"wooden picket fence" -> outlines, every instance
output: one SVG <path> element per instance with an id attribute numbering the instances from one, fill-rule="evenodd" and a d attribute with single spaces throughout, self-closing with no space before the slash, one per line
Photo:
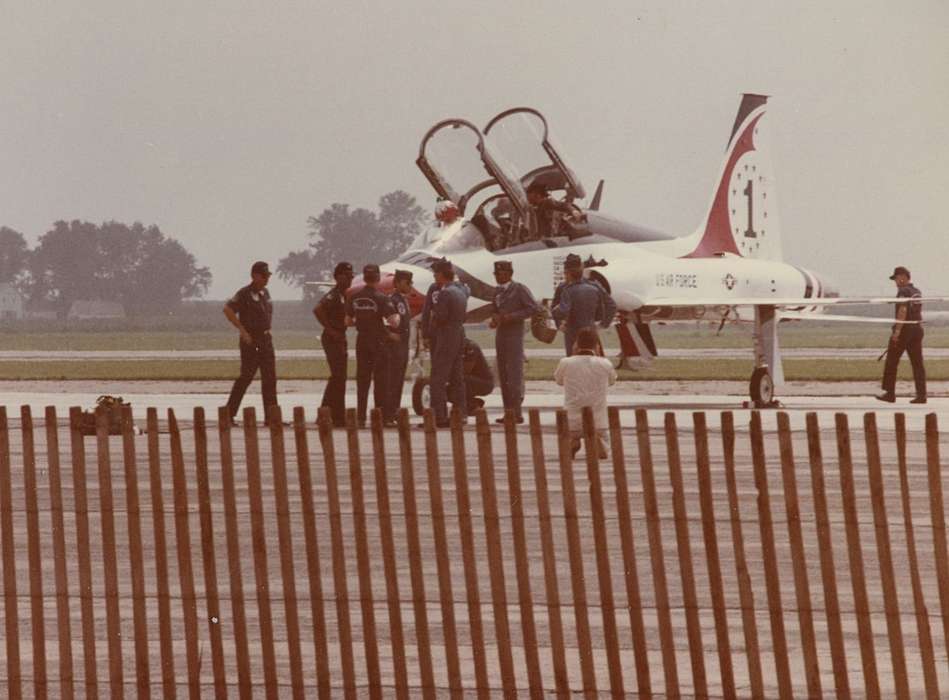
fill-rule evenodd
<path id="1" fill-rule="evenodd" d="M 257 428 L 253 409 L 244 409 L 242 429 L 233 430 L 223 408 L 210 432 L 200 407 L 187 424 L 148 408 L 141 436 L 126 406 L 121 436 L 108 436 L 108 418 L 100 413 L 95 437 L 82 437 L 78 408 L 61 424 L 52 407 L 39 422 L 23 406 L 17 433 L 0 407 L 0 548 L 2 552 L 4 657 L 0 687 L 8 697 L 142 696 L 337 697 L 599 697 L 940 697 L 949 692 L 949 571 L 939 434 L 935 414 L 925 417 L 925 431 L 910 431 L 902 413 L 891 424 L 895 454 L 881 452 L 881 427 L 872 413 L 854 430 L 843 413 L 823 429 L 814 413 L 795 429 L 786 413 L 713 416 L 697 413 L 681 428 L 671 412 L 654 429 L 646 411 L 609 409 L 609 459 L 598 458 L 591 415 L 585 415 L 585 450 L 574 460 L 565 415 L 559 411 L 552 427 L 533 409 L 527 426 L 492 430 L 483 411 L 469 428 L 454 414 L 450 433 L 436 433 L 430 414 L 422 431 L 413 430 L 403 410 L 397 433 L 384 431 L 377 411 L 369 431 L 357 429 L 352 411 L 346 431 L 334 431 L 324 410 L 314 426 L 297 407 L 289 427 Z"/>

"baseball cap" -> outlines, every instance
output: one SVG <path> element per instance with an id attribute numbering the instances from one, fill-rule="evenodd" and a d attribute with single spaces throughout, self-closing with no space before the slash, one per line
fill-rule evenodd
<path id="1" fill-rule="evenodd" d="M 269 269 L 268 263 L 263 261 L 257 261 L 252 264 L 251 270 L 251 274 L 259 274 L 270 275 L 272 274 Z"/>
<path id="2" fill-rule="evenodd" d="M 333 275 L 336 276 L 342 274 L 349 274 L 351 277 L 353 274 L 353 268 L 351 263 L 343 261 L 336 264 Z"/>
<path id="3" fill-rule="evenodd" d="M 906 267 L 902 266 L 898 266 L 894 268 L 893 274 L 888 278 L 891 280 L 895 280 L 896 276 L 901 274 L 906 276 L 907 278 L 911 278 L 910 271 Z"/>

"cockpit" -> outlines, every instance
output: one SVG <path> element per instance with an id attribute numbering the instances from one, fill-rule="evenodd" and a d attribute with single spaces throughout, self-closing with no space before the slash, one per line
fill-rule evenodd
<path id="1" fill-rule="evenodd" d="M 589 210 L 583 211 L 576 203 L 587 195 L 582 183 L 564 159 L 550 132 L 546 119 L 535 108 L 519 107 L 502 112 L 490 120 L 482 131 L 464 119 L 448 119 L 435 124 L 422 139 L 417 164 L 440 198 L 452 202 L 461 214 L 459 220 L 446 224 L 438 223 L 418 236 L 409 250 L 427 250 L 445 255 L 466 250 L 486 248 L 491 251 L 516 251 L 617 240 L 626 241 L 661 240 L 670 236 L 650 230 L 631 226 Z"/>

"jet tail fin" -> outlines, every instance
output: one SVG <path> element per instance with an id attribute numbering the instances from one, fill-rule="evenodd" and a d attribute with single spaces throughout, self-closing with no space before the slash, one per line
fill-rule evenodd
<path id="1" fill-rule="evenodd" d="M 600 179 L 593 196 L 588 209 L 592 211 L 598 211 L 600 207 L 604 185 L 604 180 Z"/>
<path id="2" fill-rule="evenodd" d="M 776 196 L 767 135 L 767 96 L 747 93 L 742 98 L 727 147 L 724 162 L 708 212 L 703 223 L 694 235 L 696 242 L 694 250 L 685 257 L 711 257 L 727 253 L 751 258 L 780 261 L 782 257 Z"/>

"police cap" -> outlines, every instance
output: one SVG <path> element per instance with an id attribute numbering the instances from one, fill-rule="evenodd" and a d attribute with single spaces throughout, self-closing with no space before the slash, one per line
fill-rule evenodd
<path id="1" fill-rule="evenodd" d="M 353 276 L 353 268 L 351 263 L 343 261 L 336 264 L 333 275 L 336 276 L 343 274 L 348 274 L 349 276 Z"/>
<path id="2" fill-rule="evenodd" d="M 413 272 L 406 270 L 396 270 L 394 274 L 394 281 L 397 282 L 404 280 L 411 282 L 413 278 Z"/>
<path id="3" fill-rule="evenodd" d="M 574 254 L 568 254 L 564 261 L 564 269 L 582 269 L 582 263 L 581 259 L 578 255 Z"/>
<path id="4" fill-rule="evenodd" d="M 494 261 L 494 271 L 497 272 L 502 271 L 513 272 L 513 267 L 511 261 L 502 260 L 500 261 Z"/>
<path id="5" fill-rule="evenodd" d="M 895 280 L 898 275 L 905 275 L 908 279 L 912 277 L 911 276 L 910 272 L 906 267 L 902 266 L 898 266 L 894 268 L 893 274 L 888 278 L 891 280 Z"/>
<path id="6" fill-rule="evenodd" d="M 443 258 L 434 261 L 431 267 L 432 271 L 436 273 L 449 273 L 453 272 L 453 267 L 450 261 L 443 257 Z"/>
<path id="7" fill-rule="evenodd" d="M 269 269 L 268 263 L 262 261 L 254 262 L 251 268 L 251 274 L 262 274 L 268 276 L 272 274 Z"/>

